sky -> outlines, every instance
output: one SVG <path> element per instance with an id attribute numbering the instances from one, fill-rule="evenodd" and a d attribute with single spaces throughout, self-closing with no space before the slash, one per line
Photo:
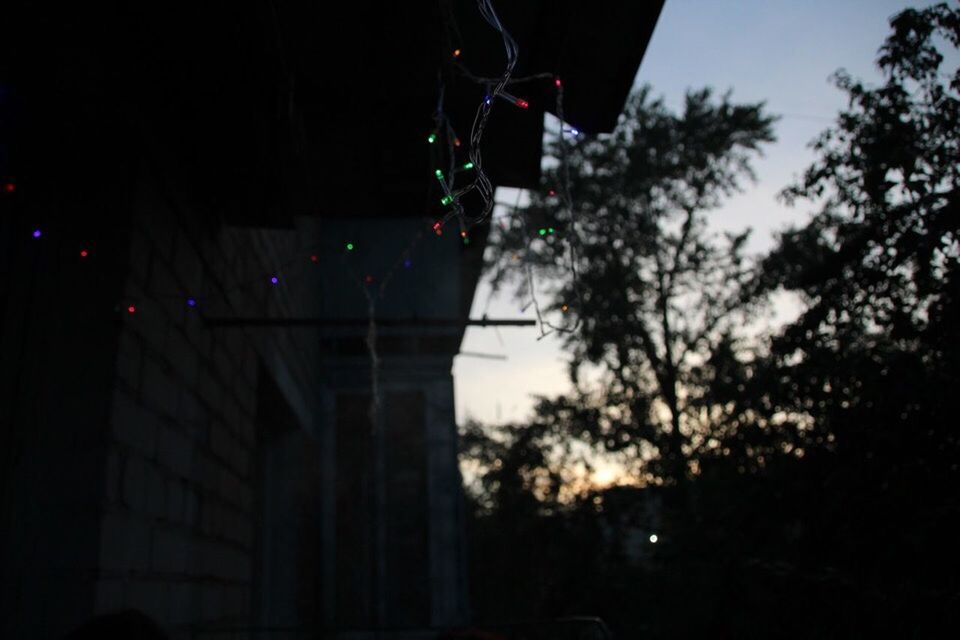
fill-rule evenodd
<path id="1" fill-rule="evenodd" d="M 775 231 L 804 221 L 810 213 L 802 205 L 791 209 L 776 200 L 776 194 L 793 180 L 814 158 L 807 146 L 845 105 L 845 97 L 828 79 L 839 67 L 870 83 L 881 79 L 874 63 L 877 50 L 889 32 L 888 18 L 907 7 L 924 7 L 934 3 L 894 0 L 667 0 L 636 78 L 636 85 L 650 84 L 655 95 L 663 95 L 668 108 L 681 108 L 686 90 L 709 86 L 720 92 L 731 89 L 733 102 L 766 102 L 769 112 L 783 116 L 776 126 L 777 139 L 754 164 L 758 180 L 710 215 L 711 223 L 716 230 L 755 230 L 747 249 L 758 253 L 770 248 Z M 493 360 L 461 355 L 454 360 L 457 423 L 472 419 L 491 424 L 524 419 L 532 409 L 535 395 L 555 395 L 570 389 L 565 357 L 556 338 L 537 339 L 538 331 L 532 328 L 468 328 L 461 351 L 505 355 L 507 360 Z M 482 282 L 475 297 L 471 317 L 479 317 L 486 310 L 490 317 L 535 317 L 507 292 L 489 301 L 490 288 Z M 503 189 L 497 200 L 511 201 L 517 196 Z"/>

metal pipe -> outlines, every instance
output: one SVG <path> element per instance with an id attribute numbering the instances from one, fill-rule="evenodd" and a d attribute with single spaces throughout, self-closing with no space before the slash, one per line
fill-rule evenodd
<path id="1" fill-rule="evenodd" d="M 367 326 L 370 322 L 368 318 L 345 318 L 341 319 L 312 317 L 271 318 L 267 317 L 204 317 L 203 322 L 209 327 L 234 327 L 238 326 L 265 327 L 275 326 L 280 327 L 303 326 L 332 327 L 354 327 Z M 387 318 L 375 320 L 377 327 L 401 327 L 405 328 L 474 326 L 485 327 L 512 326 L 536 326 L 536 319 L 489 319 L 484 317 L 479 319 L 459 318 L 425 318 L 419 319 L 411 318 L 405 319 Z"/>

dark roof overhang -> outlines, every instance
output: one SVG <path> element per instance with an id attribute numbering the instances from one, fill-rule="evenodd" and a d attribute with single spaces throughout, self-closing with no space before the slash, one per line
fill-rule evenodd
<path id="1" fill-rule="evenodd" d="M 82 175 L 107 156 L 128 153 L 142 137 L 164 148 L 164 157 L 173 158 L 182 179 L 227 223 L 256 226 L 285 226 L 296 215 L 347 216 L 426 216 L 439 209 L 426 137 L 432 129 L 440 78 L 444 78 L 446 111 L 464 140 L 485 89 L 454 71 L 451 49 L 462 49 L 461 63 L 479 76 L 499 76 L 506 62 L 500 36 L 481 17 L 475 1 L 343 3 L 236 0 L 215 2 L 150 1 L 106 6 L 70 3 L 53 11 L 35 3 L 15 2 L 5 10 L 0 79 L 22 101 L 32 147 L 38 155 L 55 149 L 65 170 Z M 616 123 L 664 1 L 528 0 L 492 3 L 520 47 L 515 77 L 546 72 L 563 78 L 566 119 L 587 133 L 609 131 Z M 503 102 L 496 105 L 483 140 L 484 166 L 495 184 L 530 188 L 539 182 L 544 113 L 554 110 L 554 86 L 549 78 L 512 88 L 531 103 L 526 111 Z M 77 178 L 79 189 L 90 181 Z"/>

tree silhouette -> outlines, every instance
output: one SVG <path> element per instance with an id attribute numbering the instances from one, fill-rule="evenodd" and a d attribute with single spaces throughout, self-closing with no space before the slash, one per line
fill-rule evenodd
<path id="1" fill-rule="evenodd" d="M 780 287 L 799 295 L 805 306 L 799 318 L 771 338 L 769 356 L 753 364 L 752 387 L 743 400 L 767 415 L 804 415 L 783 446 L 806 457 L 793 476 L 820 490 L 795 493 L 799 542 L 812 546 L 807 562 L 832 572 L 835 584 L 857 585 L 859 605 L 883 621 L 896 607 L 904 632 L 941 622 L 960 588 L 957 578 L 958 555 L 947 533 L 960 510 L 956 489 L 960 449 L 952 397 L 958 387 L 960 328 L 960 194 L 958 190 L 960 147 L 960 69 L 943 69 L 942 43 L 960 47 L 960 11 L 941 4 L 922 10 L 908 9 L 891 20 L 892 32 L 880 50 L 878 63 L 886 81 L 873 88 L 838 71 L 835 84 L 849 96 L 849 106 L 812 146 L 819 157 L 783 195 L 788 202 L 813 204 L 817 209 L 809 223 L 781 234 L 778 245 L 761 264 L 758 280 L 765 291 Z"/>
<path id="2" fill-rule="evenodd" d="M 552 152 L 568 154 L 577 234 L 549 190 L 561 192 L 564 182 L 558 164 L 546 169 L 544 187 L 495 234 L 491 257 L 500 283 L 531 270 L 555 283 L 549 310 L 581 320 L 581 331 L 564 335 L 578 391 L 568 396 L 541 400 L 531 421 L 495 429 L 471 425 L 463 457 L 479 461 L 474 533 L 474 593 L 480 614 L 538 617 L 582 613 L 602 614 L 620 634 L 650 637 L 937 637 L 960 624 L 960 559 L 954 533 L 960 510 L 960 451 L 953 398 L 960 386 L 960 162 L 960 69 L 944 67 L 960 47 L 960 10 L 942 4 L 899 12 L 877 59 L 885 81 L 873 88 L 839 71 L 834 78 L 850 104 L 815 142 L 816 161 L 782 195 L 789 202 L 814 208 L 809 222 L 781 233 L 773 250 L 757 263 L 743 257 L 744 236 L 714 237 L 705 228 L 706 213 L 750 176 L 750 159 L 772 135 L 762 105 L 735 106 L 704 91 L 689 94 L 683 113 L 674 116 L 645 90 L 633 98 L 611 139 L 581 140 Z M 577 440 L 625 457 L 646 487 L 594 490 L 567 504 L 560 499 Z M 753 311 L 778 289 L 796 294 L 803 310 L 796 320 L 747 344 L 742 329 Z M 642 510 L 663 500 L 657 511 L 659 543 L 630 558 L 624 541 L 650 525 Z M 587 368 L 599 385 L 577 378 Z M 498 589 L 509 579 L 516 589 Z"/>
<path id="3" fill-rule="evenodd" d="M 707 230 L 706 215 L 752 176 L 751 161 L 763 143 L 773 141 L 772 120 L 761 104 L 733 104 L 729 94 L 716 98 L 709 89 L 688 93 L 682 113 L 674 114 L 646 88 L 631 97 L 615 131 L 608 137 L 568 143 L 552 142 L 548 151 L 555 162 L 545 171 L 543 191 L 532 194 L 529 205 L 516 211 L 494 234 L 492 255 L 498 282 L 529 268 L 556 284 L 551 308 L 579 321 L 579 330 L 566 335 L 565 346 L 573 355 L 572 376 L 586 363 L 602 371 L 602 391 L 539 404 L 539 419 L 555 423 L 555 430 L 581 436 L 609 451 L 626 452 L 643 480 L 678 482 L 686 478 L 701 451 L 715 444 L 714 431 L 724 423 L 722 407 L 711 406 L 705 389 L 711 382 L 702 365 L 719 351 L 734 353 L 737 330 L 751 306 L 742 291 L 751 271 L 743 251 L 747 233 L 718 238 Z M 569 189 L 576 206 L 576 224 L 557 206 L 569 167 Z M 529 280 L 520 278 L 522 295 L 529 293 Z"/>
<path id="4" fill-rule="evenodd" d="M 918 435 L 945 453 L 957 443 L 942 401 L 957 381 L 958 251 L 960 156 L 960 68 L 944 75 L 935 35 L 960 46 L 960 11 L 942 4 L 923 10 L 906 10 L 892 20 L 893 33 L 881 49 L 878 63 L 887 78 L 884 85 L 872 89 L 838 71 L 835 84 L 849 95 L 849 108 L 812 145 L 819 157 L 799 182 L 782 192 L 788 202 L 808 201 L 819 207 L 809 224 L 785 232 L 762 266 L 760 280 L 766 289 L 780 287 L 799 294 L 806 304 L 802 316 L 774 338 L 771 363 L 782 383 L 774 394 L 778 409 L 803 411 L 815 419 L 808 437 L 815 446 L 829 438 L 833 448 L 845 446 L 836 424 L 861 424 L 868 432 L 850 434 L 859 449 L 883 425 L 895 430 L 887 444 L 903 451 L 903 443 L 894 440 Z"/>

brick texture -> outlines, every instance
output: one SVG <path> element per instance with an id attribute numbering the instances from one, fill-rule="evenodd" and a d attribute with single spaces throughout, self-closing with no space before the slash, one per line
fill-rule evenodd
<path id="1" fill-rule="evenodd" d="M 260 344 L 244 330 L 213 330 L 203 324 L 199 313 L 230 315 L 257 314 L 257 296 L 238 297 L 225 293 L 238 288 L 231 274 L 263 272 L 263 265 L 249 265 L 253 235 L 264 235 L 257 243 L 269 242 L 267 231 L 237 230 L 212 234 L 187 225 L 156 191 L 144 186 L 138 196 L 130 242 L 130 268 L 122 291 L 137 302 L 138 313 L 121 316 L 110 405 L 100 535 L 99 579 L 96 584 L 96 608 L 136 607 L 150 614 L 177 637 L 198 625 L 226 622 L 250 626 L 258 520 L 255 513 L 257 440 L 256 407 Z M 306 367 L 304 359 L 282 335 L 274 336 L 270 348 L 290 348 L 289 360 Z M 187 295 L 200 301 L 196 308 L 186 305 Z"/>

